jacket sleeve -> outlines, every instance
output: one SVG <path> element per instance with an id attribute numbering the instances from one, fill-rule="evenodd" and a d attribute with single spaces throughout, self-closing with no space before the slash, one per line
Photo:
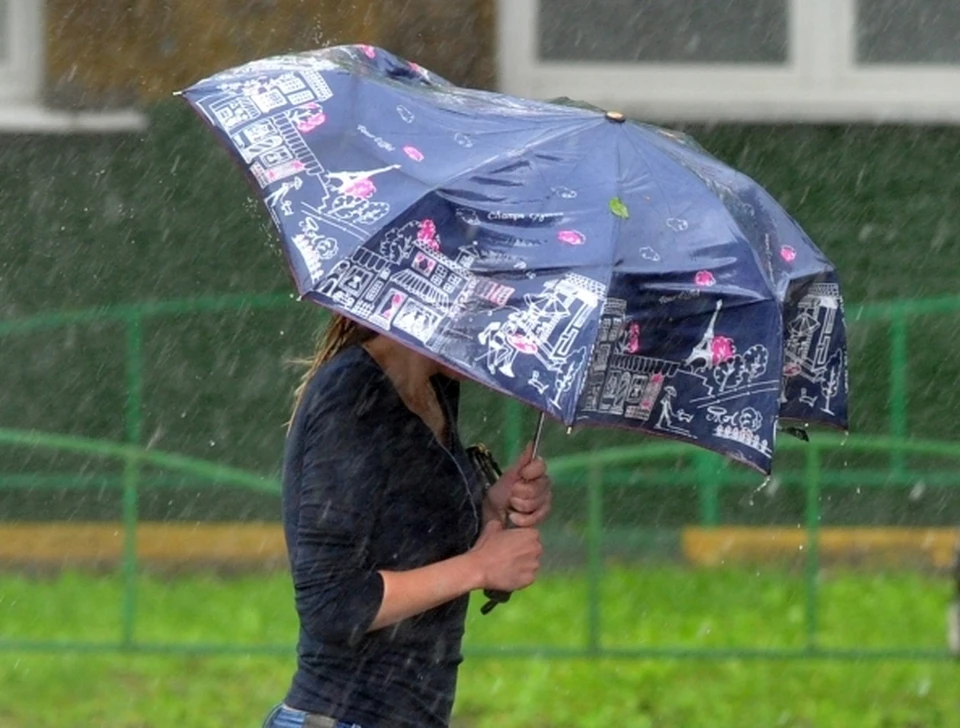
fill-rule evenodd
<path id="1" fill-rule="evenodd" d="M 287 515 L 296 522 L 296 536 L 292 564 L 296 603 L 302 628 L 315 639 L 356 644 L 368 630 L 382 603 L 384 588 L 382 577 L 372 566 L 369 551 L 375 520 L 375 504 L 386 479 L 376 431 L 369 418 L 359 417 L 351 406 L 328 405 L 310 407 L 304 426 L 301 479 L 295 512 Z"/>

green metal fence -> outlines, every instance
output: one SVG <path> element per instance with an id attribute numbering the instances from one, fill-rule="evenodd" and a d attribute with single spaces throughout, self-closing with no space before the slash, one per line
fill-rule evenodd
<path id="1" fill-rule="evenodd" d="M 873 487 L 910 484 L 918 475 L 910 470 L 908 457 L 950 462 L 944 470 L 923 472 L 926 483 L 948 487 L 960 486 L 960 444 L 908 438 L 906 374 L 908 364 L 907 321 L 913 316 L 960 312 L 960 297 L 853 307 L 848 321 L 883 320 L 890 324 L 889 436 L 819 435 L 808 443 L 782 438 L 777 450 L 798 456 L 803 464 L 778 474 L 784 485 L 802 488 L 805 493 L 805 645 L 791 649 L 610 648 L 600 640 L 603 611 L 600 592 L 604 538 L 603 490 L 632 468 L 687 459 L 689 466 L 661 468 L 656 478 L 666 485 L 690 485 L 699 492 L 703 525 L 714 526 L 719 522 L 719 495 L 727 489 L 757 488 L 756 476 L 745 475 L 744 469 L 723 467 L 717 456 L 674 443 L 646 443 L 551 458 L 551 470 L 558 484 L 585 483 L 587 519 L 582 537 L 587 556 L 588 589 L 585 610 L 587 626 L 582 646 L 569 649 L 528 647 L 485 650 L 473 654 L 575 656 L 737 658 L 792 658 L 796 657 L 946 659 L 947 650 L 903 649 L 823 649 L 818 643 L 818 573 L 820 569 L 821 489 L 825 486 Z M 144 467 L 155 466 L 205 482 L 277 493 L 276 480 L 208 461 L 142 447 L 143 324 L 147 319 L 188 313 L 276 308 L 294 305 L 288 296 L 235 296 L 138 305 L 44 315 L 0 323 L 0 338 L 72 325 L 107 321 L 123 323 L 126 333 L 126 442 L 115 443 L 57 434 L 0 428 L 0 446 L 91 455 L 122 462 L 124 553 L 123 559 L 124 595 L 117 640 L 106 642 L 29 641 L 0 638 L 0 649 L 198 653 L 288 654 L 290 645 L 151 644 L 136 639 L 138 493 Z M 838 453 L 871 455 L 888 465 L 881 469 L 825 469 L 824 456 Z M 519 439 L 517 405 L 505 399 L 510 426 L 504 430 L 504 451 L 514 450 Z M 0 488 L 16 485 L 43 485 L 42 479 L 27 482 L 20 475 L 15 485 L 0 475 Z"/>

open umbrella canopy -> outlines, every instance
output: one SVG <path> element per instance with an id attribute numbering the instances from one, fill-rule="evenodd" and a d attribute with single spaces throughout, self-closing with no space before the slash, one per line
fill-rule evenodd
<path id="1" fill-rule="evenodd" d="M 454 86 L 423 68 L 371 46 L 346 46 L 260 60 L 216 74 L 181 92 L 241 164 L 276 224 L 300 295 L 366 324 L 493 388 L 523 401 L 566 423 L 625 427 L 695 443 L 769 472 L 778 419 L 785 417 L 846 427 L 847 376 L 842 299 L 834 268 L 787 213 L 756 183 L 707 154 L 688 137 L 581 104 L 540 102 Z"/>

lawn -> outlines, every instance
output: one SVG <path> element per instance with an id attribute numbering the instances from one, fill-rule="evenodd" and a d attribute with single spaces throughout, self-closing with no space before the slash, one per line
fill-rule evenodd
<path id="1" fill-rule="evenodd" d="M 574 650 L 587 644 L 587 584 L 582 574 L 554 572 L 489 615 L 479 615 L 480 599 L 474 599 L 456 708 L 456 725 L 473 728 L 584 728 L 597 726 L 720 728 L 743 726 L 913 728 L 960 726 L 960 665 L 942 660 L 649 659 L 564 657 L 489 657 L 484 652 L 496 646 L 547 647 Z M 92 726 L 99 728 L 198 728 L 258 726 L 260 717 L 284 692 L 291 673 L 291 656 L 255 654 L 256 646 L 290 644 L 296 628 L 287 576 L 277 574 L 228 578 L 204 575 L 140 579 L 135 637 L 139 643 L 232 644 L 240 647 L 234 655 L 182 654 L 60 653 L 0 650 L 0 728 Z M 808 629 L 803 578 L 798 574 L 773 568 L 698 570 L 675 566 L 611 566 L 604 575 L 599 639 L 605 648 L 741 648 L 781 650 L 803 646 Z M 826 648 L 942 648 L 949 585 L 944 578 L 907 572 L 885 573 L 830 571 L 821 575 L 818 619 L 819 643 Z M 122 589 L 116 577 L 64 574 L 45 579 L 0 575 L 0 640 L 117 641 Z"/>

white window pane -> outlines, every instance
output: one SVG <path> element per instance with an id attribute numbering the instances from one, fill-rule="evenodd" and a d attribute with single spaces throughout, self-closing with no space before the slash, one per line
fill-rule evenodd
<path id="1" fill-rule="evenodd" d="M 551 61 L 595 61 L 612 62 L 785 64 L 788 59 L 789 14 L 788 0 L 539 0 L 539 57 Z"/>
<path id="2" fill-rule="evenodd" d="M 857 59 L 859 63 L 932 64 L 960 64 L 960 3 L 955 0 L 857 0 Z"/>

